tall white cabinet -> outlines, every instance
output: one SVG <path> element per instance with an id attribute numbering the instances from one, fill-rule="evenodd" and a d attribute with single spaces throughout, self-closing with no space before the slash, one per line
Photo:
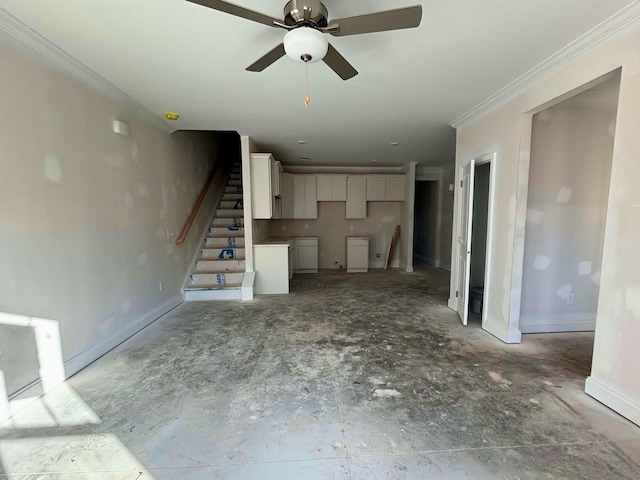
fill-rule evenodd
<path id="1" fill-rule="evenodd" d="M 318 215 L 317 204 L 316 181 L 315 175 L 293 175 L 293 219 L 317 219 Z"/>
<path id="2" fill-rule="evenodd" d="M 346 215 L 346 219 L 365 219 L 367 215 L 367 180 L 365 175 L 348 175 L 347 180 Z"/>

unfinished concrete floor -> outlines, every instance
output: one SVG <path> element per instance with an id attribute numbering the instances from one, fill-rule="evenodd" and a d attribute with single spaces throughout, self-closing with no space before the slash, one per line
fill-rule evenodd
<path id="1" fill-rule="evenodd" d="M 521 346 L 506 346 L 475 326 L 461 327 L 456 314 L 447 309 L 448 273 L 426 268 L 415 274 L 375 271 L 365 274 L 324 273 L 294 277 L 290 296 L 259 297 L 252 303 L 190 303 L 177 308 L 0 427 L 0 478 L 23 479 L 407 479 L 640 479 L 640 429 L 584 394 L 583 383 L 589 373 L 593 334 L 526 335 Z"/>

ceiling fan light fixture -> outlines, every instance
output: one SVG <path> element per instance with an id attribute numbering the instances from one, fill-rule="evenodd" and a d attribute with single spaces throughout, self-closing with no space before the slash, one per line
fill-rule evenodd
<path id="1" fill-rule="evenodd" d="M 320 61 L 326 56 L 328 49 L 328 41 L 325 35 L 321 32 L 311 27 L 299 27 L 290 31 L 285 35 L 284 42 L 284 48 L 288 57 L 300 63 L 314 63 Z"/>

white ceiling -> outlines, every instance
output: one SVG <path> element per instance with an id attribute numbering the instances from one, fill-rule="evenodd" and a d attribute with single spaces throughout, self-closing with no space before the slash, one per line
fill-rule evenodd
<path id="1" fill-rule="evenodd" d="M 344 37 L 329 37 L 331 42 L 361 74 L 345 82 L 321 62 L 310 66 L 311 107 L 304 109 L 305 67 L 284 57 L 261 73 L 245 72 L 245 68 L 282 41 L 285 31 L 255 23 L 180 0 L 66 0 L 57 2 L 37 0 L 0 0 L 0 7 L 161 117 L 168 111 L 179 113 L 178 129 L 213 130 L 234 130 L 251 137 L 264 151 L 271 151 L 286 165 L 300 165 L 300 157 L 308 157 L 313 165 L 366 165 L 393 166 L 416 160 L 422 166 L 434 167 L 452 164 L 456 136 L 449 123 L 633 1 L 630 0 L 423 0 L 423 21 L 417 29 Z M 324 0 L 331 19 L 414 5 L 421 0 Z M 285 0 L 234 0 L 237 4 L 281 19 Z"/>

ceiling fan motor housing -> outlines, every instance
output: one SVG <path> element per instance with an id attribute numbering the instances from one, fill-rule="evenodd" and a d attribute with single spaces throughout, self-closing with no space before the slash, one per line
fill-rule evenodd
<path id="1" fill-rule="evenodd" d="M 291 0 L 286 5 L 284 11 L 284 23 L 289 26 L 313 26 L 322 28 L 328 26 L 328 12 L 325 6 L 318 0 Z"/>

